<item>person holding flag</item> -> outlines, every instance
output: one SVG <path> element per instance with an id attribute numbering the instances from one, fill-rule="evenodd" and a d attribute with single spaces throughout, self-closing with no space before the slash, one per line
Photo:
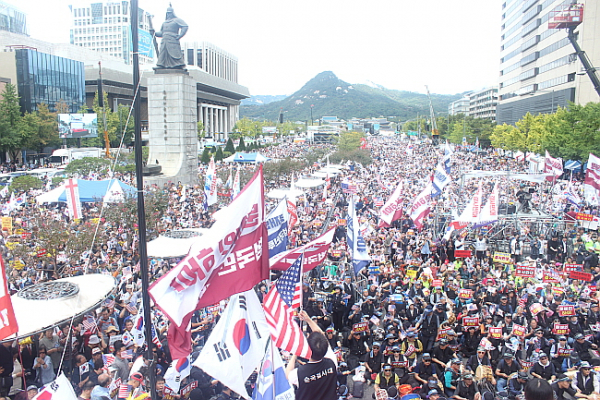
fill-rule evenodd
<path id="1" fill-rule="evenodd" d="M 290 383 L 298 388 L 296 395 L 296 400 L 337 400 L 337 360 L 335 355 L 331 348 L 327 339 L 317 324 L 309 316 L 303 309 L 299 315 L 301 320 L 307 324 L 312 331 L 308 337 L 308 343 L 312 352 L 308 362 L 296 368 L 297 355 L 292 356 L 286 369 L 286 375 Z"/>

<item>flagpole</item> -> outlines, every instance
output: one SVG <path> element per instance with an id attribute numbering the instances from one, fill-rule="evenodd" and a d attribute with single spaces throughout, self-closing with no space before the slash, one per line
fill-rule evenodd
<path id="1" fill-rule="evenodd" d="M 134 99 L 133 104 L 135 152 L 137 195 L 138 232 L 139 242 L 140 270 L 142 285 L 142 299 L 144 311 L 143 317 L 145 322 L 144 327 L 147 346 L 146 353 L 146 359 L 150 362 L 149 367 L 149 392 L 152 400 L 157 400 L 156 385 L 156 377 L 154 367 L 154 359 L 151 344 L 152 338 L 150 301 L 149 292 L 148 262 L 147 253 L 146 226 L 144 198 L 143 190 L 144 188 L 143 173 L 142 169 L 143 165 L 141 129 L 141 103 L 140 99 L 141 93 L 139 89 L 140 84 L 139 61 L 138 23 L 133 23 L 138 21 L 138 0 L 131 0 L 131 17 L 130 15 L 132 37 L 133 55 L 133 77 Z"/>

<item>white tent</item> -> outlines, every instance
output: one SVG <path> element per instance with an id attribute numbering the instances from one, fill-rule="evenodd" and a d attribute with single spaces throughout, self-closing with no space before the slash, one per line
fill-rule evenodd
<path id="1" fill-rule="evenodd" d="M 168 232 L 147 243 L 147 252 L 149 257 L 160 258 L 172 258 L 184 256 L 188 254 L 192 244 L 200 239 L 202 235 L 207 233 L 208 229 L 196 228 L 177 230 Z"/>
<path id="2" fill-rule="evenodd" d="M 284 189 L 275 189 L 269 192 L 266 196 L 270 198 L 281 199 L 285 197 L 290 198 L 296 198 L 301 196 L 305 193 L 302 190 L 286 188 Z"/>
<path id="3" fill-rule="evenodd" d="M 301 188 L 312 188 L 320 186 L 325 184 L 325 181 L 320 179 L 304 179 L 302 178 L 295 182 L 295 186 Z"/>
<path id="4" fill-rule="evenodd" d="M 59 202 L 59 197 L 61 196 L 65 189 L 64 190 L 64 185 L 62 185 L 58 187 L 40 195 L 36 197 L 36 201 L 38 204 Z"/>

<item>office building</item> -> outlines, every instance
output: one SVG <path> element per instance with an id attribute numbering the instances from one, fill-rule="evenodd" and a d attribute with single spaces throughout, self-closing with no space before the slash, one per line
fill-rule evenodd
<path id="1" fill-rule="evenodd" d="M 469 108 L 468 115 L 474 118 L 483 119 L 488 119 L 495 122 L 496 118 L 496 111 L 498 99 L 498 87 L 488 87 L 469 94 Z"/>
<path id="2" fill-rule="evenodd" d="M 20 99 L 21 112 L 31 112 L 36 111 L 41 103 L 47 104 L 51 112 L 57 111 L 57 103 L 61 103 L 67 106 L 66 112 L 75 113 L 85 104 L 85 82 L 84 63 L 70 59 L 39 52 L 33 49 L 16 49 L 14 53 L 16 66 L 17 88 Z"/>
<path id="3" fill-rule="evenodd" d="M 187 66 L 195 66 L 207 73 L 226 80 L 237 83 L 238 79 L 238 61 L 236 57 L 220 48 L 208 42 L 193 42 L 189 43 L 182 43 L 182 50 L 184 54 Z"/>
<path id="4" fill-rule="evenodd" d="M 513 124 L 529 112 L 533 114 L 555 112 L 558 107 L 567 107 L 569 102 L 580 104 L 600 101 L 588 76 L 583 73 L 581 64 L 568 38 L 566 29 L 549 29 L 549 22 L 553 22 L 555 17 L 577 1 L 553 0 L 505 0 L 502 7 L 499 95 L 497 111 L 497 123 Z M 600 42 L 597 38 L 600 19 L 600 2 L 588 0 L 584 4 L 583 22 L 575 29 L 577 42 L 587 54 L 594 66 L 600 66 Z"/>
<path id="5" fill-rule="evenodd" d="M 448 114 L 451 115 L 457 115 L 459 114 L 468 115 L 469 111 L 469 107 L 470 101 L 468 95 L 466 96 L 453 102 L 448 105 Z"/>
<path id="6" fill-rule="evenodd" d="M 26 19 L 26 14 L 14 6 L 5 2 L 0 1 L 0 30 L 14 33 L 24 35 L 28 35 L 28 31 Z"/>
<path id="7" fill-rule="evenodd" d="M 70 6 L 72 18 L 72 22 L 70 42 L 75 45 L 100 52 L 110 56 L 120 58 L 130 65 L 133 59 L 130 23 L 130 0 L 110 1 L 98 1 L 92 2 L 88 1 L 79 2 Z M 141 65 L 154 63 L 154 50 L 152 46 L 152 38 L 149 32 L 151 15 L 140 8 L 138 13 L 140 21 L 140 42 L 145 49 L 140 48 L 140 55 L 139 60 Z"/>

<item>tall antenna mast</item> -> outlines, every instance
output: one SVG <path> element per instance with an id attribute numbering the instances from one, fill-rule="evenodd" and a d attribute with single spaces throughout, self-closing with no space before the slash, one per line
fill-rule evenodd
<path id="1" fill-rule="evenodd" d="M 427 85 L 425 85 L 429 102 L 430 113 L 432 133 L 432 141 L 435 146 L 439 143 L 439 131 L 438 131 L 436 119 L 434 110 L 429 90 Z"/>

